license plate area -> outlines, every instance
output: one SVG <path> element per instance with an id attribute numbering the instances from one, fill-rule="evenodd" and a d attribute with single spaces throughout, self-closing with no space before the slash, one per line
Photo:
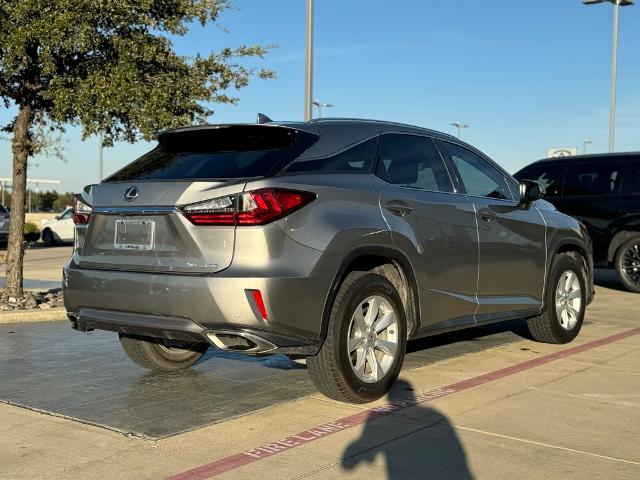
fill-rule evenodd
<path id="1" fill-rule="evenodd" d="M 155 222 L 150 220 L 122 219 L 118 219 L 115 223 L 115 232 L 114 249 L 145 251 L 153 250 L 155 233 Z"/>

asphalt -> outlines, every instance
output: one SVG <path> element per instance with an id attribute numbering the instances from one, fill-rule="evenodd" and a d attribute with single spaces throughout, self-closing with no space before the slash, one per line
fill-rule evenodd
<path id="1" fill-rule="evenodd" d="M 43 247 L 34 247 L 25 249 L 23 281 L 24 289 L 31 290 L 46 290 L 61 287 L 62 267 L 65 262 L 72 254 L 72 246 L 66 245 L 47 248 Z M 6 250 L 0 250 L 0 270 L 4 275 Z M 0 279 L 0 288 L 4 288 L 5 276 L 1 274 Z"/>

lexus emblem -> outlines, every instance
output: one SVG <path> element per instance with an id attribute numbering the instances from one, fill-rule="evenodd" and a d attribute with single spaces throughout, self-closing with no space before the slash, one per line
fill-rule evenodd
<path id="1" fill-rule="evenodd" d="M 124 199 L 129 202 L 133 201 L 137 198 L 139 194 L 139 190 L 136 186 L 132 186 L 128 188 L 127 188 L 124 193 Z"/>

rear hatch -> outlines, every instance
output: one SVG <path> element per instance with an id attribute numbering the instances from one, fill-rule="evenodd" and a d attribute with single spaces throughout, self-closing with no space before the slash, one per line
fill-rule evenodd
<path id="1" fill-rule="evenodd" d="M 317 139 L 316 135 L 292 128 L 272 125 L 235 125 L 187 128 L 162 134 L 155 149 L 120 170 L 100 184 L 86 187 L 80 199 L 92 208 L 87 227 L 79 226 L 75 260 L 79 267 L 129 271 L 193 273 L 214 273 L 229 267 L 233 258 L 236 228 L 233 220 L 215 225 L 196 224 L 183 214 L 183 210 L 194 204 L 208 205 L 214 199 L 217 207 L 227 207 L 231 211 L 235 208 L 248 179 L 260 178 L 278 173 Z"/>

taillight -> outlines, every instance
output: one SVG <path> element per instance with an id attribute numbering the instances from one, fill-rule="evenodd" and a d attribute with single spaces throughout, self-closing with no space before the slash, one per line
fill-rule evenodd
<path id="1" fill-rule="evenodd" d="M 183 214 L 195 225 L 236 225 L 240 226 L 255 225 L 263 225 L 279 219 L 295 211 L 313 201 L 317 197 L 313 193 L 282 189 L 260 189 L 236 195 L 226 196 L 192 204 L 182 207 Z"/>
<path id="2" fill-rule="evenodd" d="M 75 195 L 73 206 L 73 220 L 74 224 L 88 224 L 90 220 L 91 216 L 92 207 L 83 202 Z"/>

